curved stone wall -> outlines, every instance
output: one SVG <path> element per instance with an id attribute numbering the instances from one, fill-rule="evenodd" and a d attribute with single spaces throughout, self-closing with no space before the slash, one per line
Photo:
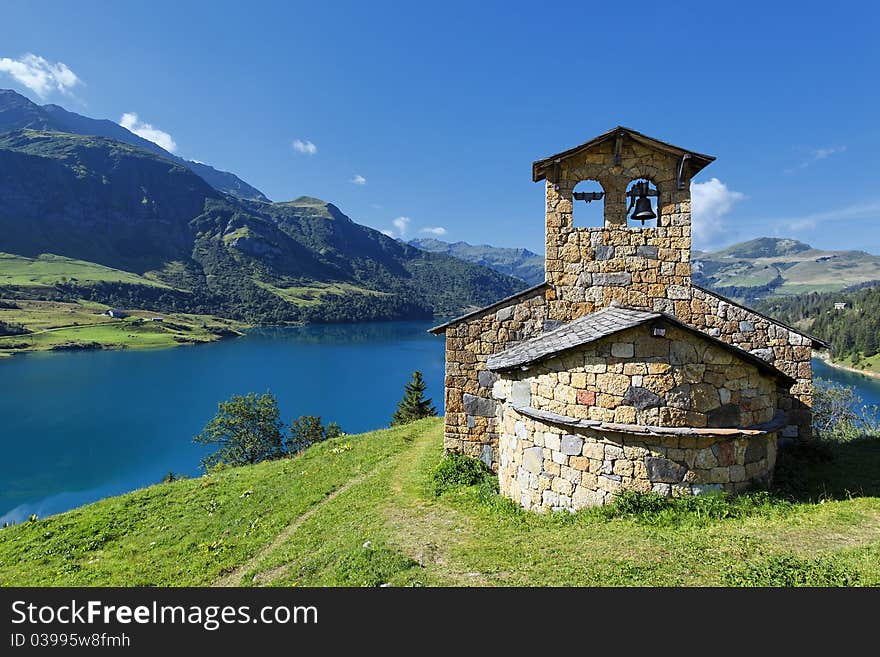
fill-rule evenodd
<path id="1" fill-rule="evenodd" d="M 528 510 L 577 510 L 610 502 L 615 494 L 623 490 L 651 491 L 668 496 L 699 494 L 715 490 L 738 492 L 755 485 L 765 485 L 770 482 L 776 458 L 776 434 L 772 432 L 749 436 L 695 435 L 649 436 L 566 426 L 538 420 L 523 414 L 507 402 L 500 409 L 502 431 L 499 441 L 499 480 L 501 492 Z"/>

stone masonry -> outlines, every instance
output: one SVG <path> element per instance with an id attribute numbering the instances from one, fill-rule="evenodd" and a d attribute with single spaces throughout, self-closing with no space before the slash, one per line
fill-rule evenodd
<path id="1" fill-rule="evenodd" d="M 675 147 L 624 128 L 617 128 L 578 147 L 533 163 L 533 179 L 546 181 L 546 283 L 431 330 L 446 333 L 445 448 L 478 457 L 496 471 L 503 471 L 499 441 L 506 424 L 520 422 L 536 431 L 555 432 L 532 418 L 513 419 L 518 407 L 492 396 L 503 376 L 486 368 L 488 359 L 518 343 L 615 304 L 627 308 L 662 313 L 707 336 L 749 352 L 791 378 L 788 387 L 777 387 L 750 372 L 732 378 L 741 388 L 729 391 L 730 399 L 750 393 L 753 399 L 743 408 L 740 427 L 756 424 L 783 411 L 788 419 L 780 434 L 788 438 L 808 438 L 812 397 L 811 348 L 819 341 L 691 283 L 691 229 L 690 178 L 715 159 Z M 577 366 L 575 354 L 562 355 L 563 367 L 543 381 L 534 380 L 533 398 L 540 409 L 566 416 L 623 423 L 698 427 L 708 420 L 707 411 L 695 410 L 711 400 L 728 398 L 720 379 L 730 379 L 729 368 L 749 369 L 736 359 L 727 366 L 705 362 L 705 354 L 717 350 L 706 348 L 679 382 L 667 371 L 661 373 L 663 362 L 627 362 L 629 348 L 610 342 L 589 346 L 595 352 Z M 572 226 L 573 189 L 582 180 L 595 180 L 604 188 L 604 227 L 581 228 Z M 644 227 L 627 219 L 627 186 L 637 179 L 648 179 L 658 190 L 656 225 Z M 639 407 L 645 400 L 625 397 L 632 386 L 662 397 L 678 387 L 678 392 L 661 406 Z M 691 476 L 698 486 L 742 483 L 737 470 L 728 481 L 711 482 L 704 473 Z M 735 459 L 724 467 L 749 466 L 744 452 L 734 451 Z M 647 444 L 635 436 L 615 442 L 621 448 Z M 645 336 L 635 332 L 630 343 L 635 350 Z M 766 478 L 773 467 L 769 460 L 765 471 L 747 479 Z M 693 345 L 702 341 L 691 335 L 678 340 Z M 612 444 L 609 437 L 591 436 L 600 444 Z M 585 405 L 577 399 L 589 400 L 594 392 L 597 401 Z M 642 385 L 633 385 L 633 377 L 641 377 Z M 658 444 L 654 449 L 679 449 Z M 572 504 L 542 504 L 545 508 Z M 680 386 L 691 386 L 686 394 Z"/>

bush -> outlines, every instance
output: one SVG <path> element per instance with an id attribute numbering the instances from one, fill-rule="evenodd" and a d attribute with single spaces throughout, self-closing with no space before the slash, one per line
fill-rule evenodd
<path id="1" fill-rule="evenodd" d="M 454 487 L 479 485 L 494 478 L 492 474 L 481 461 L 461 454 L 453 453 L 448 453 L 435 467 L 432 471 L 430 477 L 434 495 L 437 496 Z"/>
<path id="2" fill-rule="evenodd" d="M 297 419 L 292 421 L 290 427 L 290 434 L 285 443 L 289 455 L 294 455 L 317 443 L 343 435 L 341 428 L 336 422 L 330 422 L 326 427 L 322 424 L 320 416 L 301 416 Z"/>
<path id="3" fill-rule="evenodd" d="M 880 410 L 877 405 L 865 405 L 860 397 L 855 392 L 853 387 L 845 386 L 821 379 L 816 379 L 814 387 L 813 404 L 813 428 L 817 438 L 828 441 L 846 442 L 867 436 L 880 436 Z"/>
<path id="4" fill-rule="evenodd" d="M 724 576 L 724 583 L 729 586 L 788 587 L 818 586 L 823 587 L 845 587 L 858 585 L 860 576 L 831 558 L 801 558 L 795 555 L 782 555 L 768 558 L 761 561 L 730 569 Z"/>

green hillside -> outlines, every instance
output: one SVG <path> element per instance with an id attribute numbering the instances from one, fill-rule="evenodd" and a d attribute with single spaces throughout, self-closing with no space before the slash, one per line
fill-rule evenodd
<path id="1" fill-rule="evenodd" d="M 831 353 L 833 360 L 841 364 L 870 372 L 880 373 L 880 286 L 870 286 L 860 289 L 829 293 L 811 293 L 788 297 L 767 299 L 760 305 L 764 311 L 784 322 L 795 324 L 832 344 Z M 837 308 L 834 304 L 843 304 L 843 308 Z"/>
<path id="2" fill-rule="evenodd" d="M 221 171 L 203 163 L 183 159 L 167 151 L 158 145 L 135 134 L 113 121 L 95 119 L 71 112 L 55 104 L 40 106 L 12 90 L 0 89 L 0 133 L 29 128 L 37 130 L 62 132 L 88 136 L 104 137 L 131 145 L 187 167 L 219 191 L 241 198 L 264 201 L 268 201 L 264 194 L 230 172 Z"/>
<path id="3" fill-rule="evenodd" d="M 311 448 L 302 456 L 222 471 L 202 477 L 163 484 L 105 500 L 52 517 L 0 530 L 0 586 L 103 585 L 131 586 L 246 585 L 438 586 L 541 585 L 880 585 L 880 441 L 868 440 L 833 447 L 833 461 L 817 463 L 783 453 L 774 494 L 747 494 L 731 501 L 710 497 L 640 509 L 631 504 L 577 513 L 540 515 L 523 512 L 495 494 L 490 477 L 476 486 L 454 486 L 436 498 L 430 474 L 442 457 L 442 419 L 434 418 L 393 429 L 335 439 Z"/>
<path id="4" fill-rule="evenodd" d="M 880 280 L 880 257 L 861 251 L 833 251 L 817 249 L 796 240 L 781 238 L 758 238 L 714 252 L 694 252 L 692 257 L 694 282 L 729 296 L 750 302 L 769 297 L 781 297 L 811 292 L 831 292 L 869 281 Z"/>
<path id="5" fill-rule="evenodd" d="M 47 287 L 36 271 L 47 266 L 45 253 L 59 256 L 49 276 L 59 276 L 50 293 L 42 289 L 39 294 L 65 303 L 82 300 L 125 308 L 141 308 L 164 312 L 221 316 L 249 323 L 344 321 L 420 318 L 451 314 L 489 303 L 520 290 L 524 284 L 489 269 L 402 244 L 355 222 L 330 203 L 308 197 L 277 204 L 239 199 L 218 192 L 188 168 L 128 144 L 92 136 L 22 129 L 0 135 L 0 227 L 4 251 L 21 259 L 0 261 L 0 296 L 29 298 L 34 284 Z M 22 274 L 23 259 L 31 259 L 35 282 Z M 61 271 L 64 261 L 71 265 L 71 273 Z"/>

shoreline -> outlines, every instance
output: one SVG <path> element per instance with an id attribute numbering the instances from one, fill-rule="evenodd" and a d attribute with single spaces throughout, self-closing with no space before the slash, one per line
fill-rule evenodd
<path id="1" fill-rule="evenodd" d="M 826 352 L 814 352 L 816 358 L 820 359 L 828 366 L 864 376 L 869 378 L 880 379 L 880 373 L 861 370 L 845 365 L 833 361 Z"/>

